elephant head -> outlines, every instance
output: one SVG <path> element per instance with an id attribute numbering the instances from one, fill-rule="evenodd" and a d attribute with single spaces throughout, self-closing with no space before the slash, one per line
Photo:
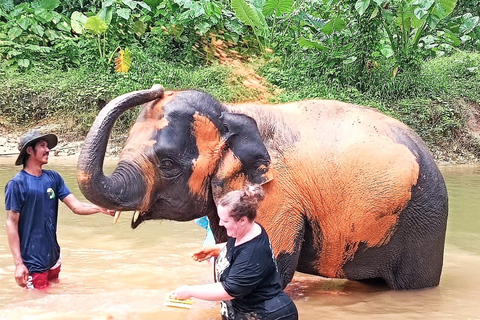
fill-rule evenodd
<path id="1" fill-rule="evenodd" d="M 131 225 L 135 229 L 142 221 L 152 219 L 167 219 L 179 221 L 186 221 L 206 215 L 212 216 L 216 215 L 215 201 L 226 192 L 238 188 L 247 183 L 265 183 L 271 179 L 270 158 L 254 120 L 246 115 L 231 113 L 224 106 L 209 95 L 199 91 L 164 91 L 162 86 L 156 85 L 149 90 L 137 91 L 123 95 L 113 100 L 102 109 L 91 128 L 79 157 L 77 178 L 81 191 L 92 203 L 120 211 L 134 210 L 140 214 L 133 217 Z M 103 162 L 109 136 L 117 118 L 127 110 L 144 103 L 143 108 L 137 120 L 130 130 L 117 166 L 111 175 L 106 176 L 103 171 Z"/>

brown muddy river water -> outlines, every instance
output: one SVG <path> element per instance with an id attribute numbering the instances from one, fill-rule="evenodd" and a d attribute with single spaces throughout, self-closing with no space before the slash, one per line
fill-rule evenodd
<path id="1" fill-rule="evenodd" d="M 58 238 L 62 250 L 63 262 L 60 282 L 45 292 L 24 290 L 15 284 L 13 261 L 8 245 L 3 221 L 0 236 L 0 319 L 96 319 L 124 320 L 163 319 L 220 319 L 218 303 L 195 300 L 191 310 L 166 307 L 163 304 L 166 293 L 183 284 L 199 284 L 213 281 L 213 273 L 208 263 L 199 263 L 192 261 L 189 255 L 202 245 L 206 232 L 193 222 L 150 221 L 141 225 L 135 230 L 130 229 L 131 212 L 125 212 L 115 226 L 112 218 L 104 215 L 80 216 L 73 214 L 63 203 L 60 208 L 58 231 Z M 450 199 L 450 209 L 443 271 L 440 286 L 432 289 L 398 292 L 349 281 L 328 279 L 301 274 L 297 274 L 286 290 L 293 298 L 297 306 L 301 320 L 318 319 L 480 319 L 480 166 L 449 166 L 441 168 L 447 183 Z M 84 199 L 77 187 L 75 176 L 76 161 L 51 157 L 50 164 L 45 167 L 59 171 L 74 194 L 80 199 Z M 4 186 L 20 167 L 13 166 L 13 157 L 0 157 L 0 192 L 1 207 L 4 212 Z M 107 169 L 113 167 L 113 162 L 106 165 Z"/>

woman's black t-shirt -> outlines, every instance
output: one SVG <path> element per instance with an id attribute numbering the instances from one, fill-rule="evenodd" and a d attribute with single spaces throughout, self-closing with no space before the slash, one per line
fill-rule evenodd
<path id="1" fill-rule="evenodd" d="M 228 318 L 230 319 L 232 315 L 232 311 L 236 314 L 239 313 L 250 313 L 264 315 L 276 310 L 266 310 L 270 304 L 265 302 L 274 298 L 282 298 L 273 300 L 283 303 L 281 306 L 271 306 L 277 309 L 285 306 L 285 300 L 289 305 L 289 301 L 294 306 L 290 298 L 284 293 L 280 284 L 280 280 L 276 262 L 267 233 L 262 226 L 261 234 L 249 241 L 235 247 L 235 238 L 230 238 L 218 257 L 215 266 L 216 278 L 222 285 L 228 294 L 234 298 L 231 302 L 233 309 L 228 311 Z M 221 310 L 224 314 L 227 310 Z M 226 307 L 222 305 L 222 309 Z"/>

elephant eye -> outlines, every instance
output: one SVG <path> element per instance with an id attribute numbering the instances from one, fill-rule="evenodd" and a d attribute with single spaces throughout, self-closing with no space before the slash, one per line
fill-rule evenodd
<path id="1" fill-rule="evenodd" d="M 170 178 L 172 178 L 176 176 L 180 173 L 180 166 L 175 162 L 169 159 L 162 159 L 159 167 L 165 177 Z"/>
<path id="2" fill-rule="evenodd" d="M 170 170 L 174 168 L 175 167 L 175 163 L 172 160 L 168 159 L 164 159 L 161 161 L 160 168 L 162 170 Z"/>

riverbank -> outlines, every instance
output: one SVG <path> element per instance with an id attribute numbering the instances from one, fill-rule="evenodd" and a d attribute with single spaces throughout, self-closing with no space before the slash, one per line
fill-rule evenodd
<path id="1" fill-rule="evenodd" d="M 435 160 L 438 165 L 476 164 L 480 163 L 479 159 L 474 154 L 470 153 L 460 152 L 454 145 L 449 149 L 435 148 L 430 150 Z M 77 162 L 84 141 L 64 141 L 61 136 L 59 136 L 59 141 L 56 147 L 52 149 L 50 160 L 51 162 L 58 158 L 62 161 L 73 162 Z M 12 162 L 14 162 L 19 153 L 18 146 L 18 141 L 23 132 L 19 133 L 2 133 L 0 129 L 0 158 L 12 158 Z M 117 160 L 122 148 L 124 142 L 124 138 L 114 138 L 109 141 L 106 153 L 105 162 L 109 161 L 113 162 Z M 56 131 L 47 131 L 51 133 Z"/>
<path id="2" fill-rule="evenodd" d="M 50 156 L 50 162 L 54 161 L 58 158 L 62 161 L 73 162 L 77 162 L 84 141 L 65 141 L 59 136 L 59 140 L 57 146 L 52 149 Z M 12 163 L 15 161 L 19 153 L 18 146 L 19 137 L 24 133 L 8 133 L 2 132 L 0 138 L 0 158 L 5 159 L 11 159 Z M 115 140 L 108 144 L 106 155 L 106 161 L 116 161 L 121 150 L 121 144 L 122 142 Z M 45 130 L 40 132 L 46 132 Z"/>

